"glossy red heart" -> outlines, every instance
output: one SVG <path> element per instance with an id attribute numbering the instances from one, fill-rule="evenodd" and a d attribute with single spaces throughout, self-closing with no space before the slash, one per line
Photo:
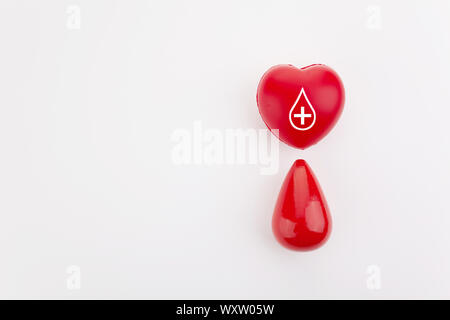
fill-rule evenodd
<path id="1" fill-rule="evenodd" d="M 260 81 L 257 92 L 257 102 L 260 114 L 269 129 L 282 141 L 291 146 L 303 149 L 315 144 L 327 135 L 335 125 L 343 110 L 345 97 L 343 84 L 336 72 L 325 65 L 316 64 L 299 69 L 291 65 L 278 65 L 271 68 L 265 73 Z"/>
<path id="2" fill-rule="evenodd" d="M 326 200 L 318 182 L 311 169 L 304 160 L 297 160 L 292 166 L 287 175 L 281 188 L 275 208 L 272 220 L 272 226 L 273 232 L 277 240 L 284 246 L 290 249 L 300 251 L 306 251 L 315 249 L 325 243 L 329 236 L 331 229 L 331 218 Z"/>

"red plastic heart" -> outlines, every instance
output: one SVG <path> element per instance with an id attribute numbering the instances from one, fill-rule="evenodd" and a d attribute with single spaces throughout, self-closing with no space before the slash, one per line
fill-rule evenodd
<path id="1" fill-rule="evenodd" d="M 304 149 L 318 142 L 328 134 L 337 122 L 343 110 L 345 97 L 343 84 L 336 72 L 325 65 L 316 64 L 299 69 L 291 65 L 280 65 L 270 68 L 263 76 L 259 84 L 257 92 L 257 102 L 260 114 L 269 129 L 282 141 L 293 147 Z M 278 132 L 273 130 L 278 128 Z"/>

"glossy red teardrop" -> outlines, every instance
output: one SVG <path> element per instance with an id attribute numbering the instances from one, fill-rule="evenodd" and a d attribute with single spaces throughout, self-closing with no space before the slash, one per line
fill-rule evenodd
<path id="1" fill-rule="evenodd" d="M 331 230 L 331 217 L 329 213 L 329 209 L 322 191 L 316 177 L 307 163 L 303 160 L 296 160 L 290 169 L 285 179 L 281 188 L 275 208 L 272 223 L 273 232 L 277 240 L 284 246 L 289 249 L 300 251 L 307 251 L 315 249 L 324 244 L 328 238 Z"/>

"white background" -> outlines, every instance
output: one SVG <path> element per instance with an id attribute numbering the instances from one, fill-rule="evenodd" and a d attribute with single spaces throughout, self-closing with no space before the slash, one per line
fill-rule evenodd
<path id="1" fill-rule="evenodd" d="M 196 1 L 79 0 L 67 1 L 1 0 L 0 9 L 0 298 L 251 298 L 259 299 L 342 298 L 450 298 L 450 220 L 449 199 L 450 177 L 450 38 L 450 3 L 446 1 Z M 191 131 L 194 120 L 200 120 L 205 128 L 265 128 L 255 102 L 257 82 L 266 69 L 281 62 L 302 66 L 321 62 L 335 69 L 344 81 L 347 99 L 342 117 L 332 132 L 321 142 L 303 152 L 280 144 L 280 169 L 276 175 L 261 175 L 258 166 L 175 166 L 171 158 L 173 131 L 181 127 Z M 325 246 L 308 254 L 289 251 L 280 246 L 272 236 L 270 222 L 276 197 L 287 170 L 296 158 L 306 159 L 319 179 L 330 206 L 334 224 L 331 238 Z M 81 289 L 67 289 L 67 266 L 78 265 L 81 271 Z M 68 28 L 68 5 L 80 6 L 81 29 Z M 371 264 L 376 266 L 381 286 L 377 291 L 367 284 Z"/>

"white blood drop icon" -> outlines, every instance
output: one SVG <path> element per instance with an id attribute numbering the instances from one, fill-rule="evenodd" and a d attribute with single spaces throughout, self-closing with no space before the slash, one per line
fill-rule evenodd
<path id="1" fill-rule="evenodd" d="M 312 128 L 315 123 L 316 119 L 316 115 L 315 111 L 308 98 L 303 87 L 302 87 L 298 96 L 291 109 L 289 113 L 289 120 L 291 124 L 294 129 L 304 131 Z"/>

